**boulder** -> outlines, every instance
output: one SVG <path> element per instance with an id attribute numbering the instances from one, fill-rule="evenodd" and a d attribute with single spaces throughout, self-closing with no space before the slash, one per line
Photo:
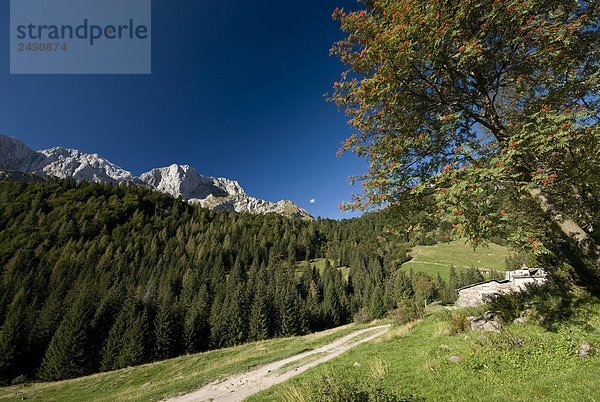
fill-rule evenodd
<path id="1" fill-rule="evenodd" d="M 581 341 L 579 349 L 578 354 L 580 358 L 585 358 L 589 356 L 591 352 L 591 348 L 592 350 L 590 343 L 586 341 Z"/>
<path id="2" fill-rule="evenodd" d="M 488 311 L 483 315 L 479 317 L 474 317 L 472 316 L 467 318 L 471 325 L 471 329 L 473 330 L 485 332 L 500 332 L 502 328 L 500 321 L 500 317 L 498 312 Z"/>
<path id="3" fill-rule="evenodd" d="M 453 356 L 449 356 L 448 359 L 450 362 L 457 363 L 461 361 L 462 359 L 462 357 L 457 355 L 451 355 Z"/>

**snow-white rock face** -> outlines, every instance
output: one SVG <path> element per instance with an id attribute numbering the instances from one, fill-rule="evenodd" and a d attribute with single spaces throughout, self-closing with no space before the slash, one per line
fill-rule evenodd
<path id="1" fill-rule="evenodd" d="M 221 197 L 239 195 L 245 195 L 244 191 L 241 187 L 238 182 L 223 178 L 214 178 L 201 175 L 194 169 L 187 165 L 178 165 L 174 164 L 168 167 L 154 169 L 149 172 L 141 174 L 139 179 L 151 187 L 157 190 L 185 200 L 198 199 L 204 199 L 211 195 Z"/>
<path id="2" fill-rule="evenodd" d="M 38 152 L 46 157 L 28 168 L 30 173 L 43 173 L 47 175 L 62 178 L 73 178 L 77 180 L 84 180 L 92 182 L 98 182 L 119 183 L 132 182 L 134 178 L 131 173 L 125 170 L 96 154 L 89 154 L 83 153 L 77 150 L 61 148 L 56 147 Z"/>
<path id="3" fill-rule="evenodd" d="M 61 178 L 73 178 L 77 180 L 84 180 L 94 182 L 102 182 L 119 183 L 132 182 L 134 178 L 130 172 L 124 170 L 96 154 L 87 154 L 76 150 L 61 148 L 54 148 L 36 152 L 24 145 L 20 140 L 10 137 L 0 135 L 0 169 L 44 176 L 53 176 Z"/>
<path id="4" fill-rule="evenodd" d="M 243 213 L 256 213 L 260 214 L 275 213 L 286 216 L 303 219 L 312 219 L 311 215 L 305 210 L 299 207 L 289 200 L 282 200 L 278 202 L 270 202 L 243 194 L 241 195 L 226 197 L 217 197 L 210 195 L 204 199 L 191 199 L 189 202 L 198 204 L 204 207 L 220 211 L 225 211 Z"/>
<path id="5" fill-rule="evenodd" d="M 188 165 L 172 165 L 168 167 L 154 169 L 137 177 L 125 170 L 96 154 L 87 154 L 74 149 L 56 148 L 34 152 L 19 140 L 11 137 L 0 135 L 0 170 L 30 174 L 38 176 L 52 176 L 62 178 L 72 178 L 80 181 L 101 182 L 140 185 L 213 209 L 241 213 L 250 213 L 257 214 L 274 213 L 304 219 L 312 219 L 309 213 L 288 200 L 283 200 L 276 203 L 248 196 L 238 182 L 230 179 L 204 176 Z M 4 175 L 0 177 L 16 177 Z"/>

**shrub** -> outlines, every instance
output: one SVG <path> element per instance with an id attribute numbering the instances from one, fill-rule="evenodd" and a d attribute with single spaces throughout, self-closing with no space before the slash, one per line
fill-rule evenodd
<path id="1" fill-rule="evenodd" d="M 450 311 L 447 317 L 446 323 L 447 323 L 447 335 L 453 335 L 464 332 L 470 329 L 470 325 L 467 319 L 467 317 L 464 311 Z"/>
<path id="2" fill-rule="evenodd" d="M 373 320 L 367 308 L 363 307 L 354 315 L 353 319 L 356 324 L 364 324 L 369 322 Z"/>
<path id="3" fill-rule="evenodd" d="M 12 386 L 13 385 L 17 385 L 22 384 L 29 382 L 29 380 L 27 376 L 25 375 L 20 375 L 16 377 L 11 381 Z"/>
<path id="4" fill-rule="evenodd" d="M 463 309 L 457 310 L 453 310 L 445 309 L 439 312 L 440 321 L 444 324 L 442 326 L 444 335 L 455 335 L 460 333 L 465 332 L 471 328 L 468 320 L 467 322 L 467 317 L 469 316 L 471 311 Z M 477 313 L 472 315 L 478 315 Z"/>
<path id="5" fill-rule="evenodd" d="M 371 401 L 382 402 L 420 401 L 425 399 L 414 395 L 403 394 L 383 387 L 378 382 L 363 378 L 360 380 L 356 379 L 353 373 L 348 372 L 344 373 L 329 373 L 319 379 L 310 391 L 308 395 L 304 395 L 305 401 L 318 402 L 336 402 L 340 401 L 351 402 L 367 402 Z"/>
<path id="6" fill-rule="evenodd" d="M 445 308 L 438 313 L 438 317 L 441 325 L 440 324 L 439 332 L 445 335 L 453 335 L 465 332 L 470 329 L 470 324 L 466 317 L 473 316 L 477 317 L 482 315 L 489 310 L 489 306 L 485 305 L 480 305 L 480 306 L 457 309 L 451 309 Z"/>
<path id="7" fill-rule="evenodd" d="M 523 298 L 524 294 L 514 293 L 515 294 L 499 295 L 490 300 L 489 305 L 491 310 L 499 312 L 501 317 L 504 322 L 512 322 L 515 318 L 520 317 L 523 310 L 523 306 L 527 298 Z"/>
<path id="8" fill-rule="evenodd" d="M 424 306 L 420 303 L 413 301 L 405 300 L 400 303 L 398 307 L 390 312 L 388 316 L 391 319 L 395 321 L 399 324 L 404 324 L 424 318 Z"/>

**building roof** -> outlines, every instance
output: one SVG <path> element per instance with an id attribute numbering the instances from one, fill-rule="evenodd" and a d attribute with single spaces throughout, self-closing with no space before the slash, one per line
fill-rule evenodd
<path id="1" fill-rule="evenodd" d="M 524 266 L 522 269 L 513 271 L 505 271 L 505 275 L 511 279 L 495 280 L 489 280 L 473 284 L 459 288 L 457 291 L 459 291 L 480 285 L 487 283 L 495 282 L 499 284 L 502 284 L 511 282 L 515 279 L 532 278 L 544 278 L 548 275 L 545 270 L 541 268 L 529 268 Z"/>
<path id="2" fill-rule="evenodd" d="M 506 279 L 504 280 L 489 280 L 465 286 L 458 289 L 456 290 L 458 291 L 466 289 L 480 285 L 484 284 L 489 283 L 495 282 L 499 284 L 510 283 L 511 281 Z"/>
<path id="3" fill-rule="evenodd" d="M 513 271 L 507 271 L 505 272 L 514 278 L 538 278 L 547 276 L 547 273 L 541 268 L 529 268 L 523 267 L 525 268 Z"/>

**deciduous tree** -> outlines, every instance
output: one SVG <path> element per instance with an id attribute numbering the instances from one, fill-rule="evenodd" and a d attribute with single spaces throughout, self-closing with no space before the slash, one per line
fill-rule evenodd
<path id="1" fill-rule="evenodd" d="M 506 233 L 515 243 L 543 252 L 555 242 L 557 232 L 594 266 L 600 270 L 600 248 L 592 230 L 600 220 L 599 195 L 600 138 L 598 104 L 598 18 L 600 6 L 594 1 L 534 0 L 369 0 L 363 10 L 348 12 L 337 8 L 334 14 L 346 36 L 331 49 L 349 67 L 335 87 L 332 98 L 346 112 L 355 131 L 343 145 L 341 151 L 349 150 L 369 160 L 369 172 L 352 180 L 361 180 L 365 190 L 345 207 L 362 209 L 390 204 L 397 218 L 412 216 L 415 209 L 427 212 L 421 221 L 403 227 L 415 237 L 446 219 L 451 222 L 454 237 L 467 236 L 475 245 L 497 233 Z"/>

